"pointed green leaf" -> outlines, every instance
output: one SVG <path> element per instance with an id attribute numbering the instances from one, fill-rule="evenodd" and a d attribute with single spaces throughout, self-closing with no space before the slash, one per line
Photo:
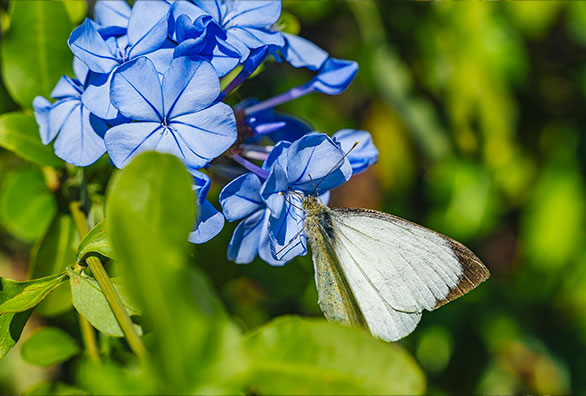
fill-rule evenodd
<path id="1" fill-rule="evenodd" d="M 77 311 L 82 315 L 97 329 L 105 334 L 117 337 L 123 337 L 124 335 L 107 301 L 96 280 L 85 275 L 81 275 L 71 270 L 66 271 L 70 277 L 71 290 L 72 294 L 73 304 Z M 136 315 L 140 315 L 140 310 L 130 297 L 118 278 L 111 278 L 112 282 L 130 316 Z M 142 335 L 141 326 L 135 325 L 137 332 Z"/>
<path id="2" fill-rule="evenodd" d="M 78 263 L 82 262 L 88 254 L 97 253 L 105 257 L 116 260 L 114 251 L 113 250 L 107 232 L 106 220 L 103 220 L 94 227 L 84 238 L 79 245 L 77 251 L 77 256 L 76 258 Z"/>
<path id="3" fill-rule="evenodd" d="M 51 223 L 57 209 L 55 197 L 48 188 L 43 174 L 39 169 L 31 168 L 24 168 L 2 177 L 2 184 L 0 192 L 0 223 L 15 236 L 26 241 L 34 240 L 43 235 Z"/>
<path id="4" fill-rule="evenodd" d="M 15 344 L 19 339 L 26 324 L 33 310 L 31 309 L 23 312 L 0 314 L 0 359 L 2 359 Z"/>
<path id="5" fill-rule="evenodd" d="M 23 391 L 23 396 L 44 396 L 49 395 L 70 396 L 89 395 L 89 392 L 68 384 L 60 382 L 43 381 Z"/>
<path id="6" fill-rule="evenodd" d="M 10 28 L 2 38 L 2 67 L 3 79 L 10 94 L 22 106 L 30 109 L 34 98 L 38 95 L 48 97 L 62 75 L 70 73 L 73 56 L 67 45 L 67 41 L 72 27 L 63 2 L 59 1 L 46 1 L 21 0 L 12 2 Z"/>
<path id="7" fill-rule="evenodd" d="M 34 307 L 38 304 L 50 293 L 61 284 L 67 275 L 64 271 L 63 273 L 29 281 L 19 282 L 3 278 L 0 278 L 0 313 L 21 312 Z"/>
<path id="8" fill-rule="evenodd" d="M 246 345 L 252 357 L 253 369 L 250 386 L 254 393 L 267 394 L 421 394 L 425 392 L 425 379 L 421 370 L 411 356 L 398 345 L 377 340 L 363 329 L 347 327 L 323 320 L 312 320 L 293 317 L 285 317 L 276 320 L 250 334 L 246 340 Z"/>
<path id="9" fill-rule="evenodd" d="M 43 366 L 50 366 L 67 361 L 80 352 L 80 348 L 72 337 L 61 329 L 54 327 L 45 327 L 36 331 L 23 343 L 21 352 L 23 359 L 33 364 Z"/>
<path id="10" fill-rule="evenodd" d="M 174 156 L 152 152 L 139 155 L 117 175 L 111 186 L 107 201 L 108 231 L 123 274 L 129 288 L 137 297 L 144 309 L 143 319 L 152 330 L 150 334 L 151 356 L 164 387 L 158 393 L 183 394 L 232 394 L 241 393 L 242 376 L 247 367 L 247 358 L 242 348 L 240 331 L 228 319 L 212 289 L 201 273 L 187 264 L 188 235 L 194 224 L 195 197 L 192 188 L 192 180 L 184 165 Z"/>
<path id="11" fill-rule="evenodd" d="M 75 263 L 75 246 L 79 238 L 73 222 L 70 216 L 66 215 L 59 215 L 55 219 L 44 236 L 36 245 L 32 251 L 30 265 L 31 270 L 29 277 L 34 279 L 50 275 L 61 272 Z M 48 296 L 36 309 L 35 313 L 44 316 L 54 316 L 63 312 L 71 307 L 71 302 L 72 298 L 69 283 L 66 283 Z"/>
<path id="12" fill-rule="evenodd" d="M 44 145 L 41 141 L 39 133 L 39 128 L 33 116 L 22 113 L 15 112 L 2 115 L 0 118 L 0 146 L 13 152 L 23 158 L 42 166 L 63 167 L 65 163 L 55 155 L 52 145 Z"/>

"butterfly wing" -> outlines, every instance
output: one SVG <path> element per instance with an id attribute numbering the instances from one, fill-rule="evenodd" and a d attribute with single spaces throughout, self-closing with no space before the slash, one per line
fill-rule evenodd
<path id="1" fill-rule="evenodd" d="M 327 241 L 334 253 L 339 266 L 365 321 L 373 334 L 385 340 L 397 340 L 409 334 L 416 326 L 423 310 L 432 310 L 466 293 L 488 278 L 489 272 L 477 257 L 468 249 L 456 241 L 423 227 L 392 215 L 364 209 L 331 209 L 329 219 L 332 229 L 327 235 Z"/>

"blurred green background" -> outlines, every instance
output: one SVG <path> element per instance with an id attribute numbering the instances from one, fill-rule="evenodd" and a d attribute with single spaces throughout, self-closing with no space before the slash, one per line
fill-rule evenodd
<path id="1" fill-rule="evenodd" d="M 415 221 L 461 241 L 477 253 L 491 271 L 492 277 L 475 291 L 437 311 L 425 314 L 415 333 L 401 341 L 427 373 L 429 393 L 536 394 L 585 394 L 586 390 L 586 183 L 584 178 L 586 143 L 586 2 L 426 2 L 285 0 L 282 24 L 328 50 L 335 57 L 355 60 L 361 65 L 357 79 L 345 93 L 335 98 L 315 94 L 285 105 L 281 109 L 308 120 L 317 130 L 331 134 L 344 127 L 371 131 L 380 152 L 379 163 L 334 192 L 331 205 L 380 209 Z M 278 269 L 259 261 L 242 267 L 226 261 L 226 249 L 234 224 L 228 224 L 220 235 L 207 244 L 194 247 L 194 260 L 205 269 L 233 316 L 244 329 L 250 329 L 278 315 L 293 313 L 320 317 L 310 257 L 300 258 Z M 0 207 L 0 272 L 24 280 L 33 240 L 47 230 L 8 229 Z M 307 80 L 312 74 L 293 70 L 284 64 L 271 64 L 234 94 L 233 104 L 247 97 L 267 98 Z M 17 392 L 53 373 L 25 364 L 15 352 L 0 362 L 0 388 Z M 0 204 L 13 179 L 10 172 L 23 167 L 25 162 L 0 148 Z M 73 313 L 47 319 L 36 317 L 27 330 L 46 321 L 76 327 Z M 16 108 L 0 84 L 0 114 Z M 36 169 L 21 177 L 40 180 Z M 215 184 L 209 200 L 216 198 L 222 185 Z"/>

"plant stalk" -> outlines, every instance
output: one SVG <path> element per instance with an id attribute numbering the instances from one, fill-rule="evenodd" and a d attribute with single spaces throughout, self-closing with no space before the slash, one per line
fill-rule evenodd
<path id="1" fill-rule="evenodd" d="M 123 305 L 121 300 L 112 283 L 100 259 L 96 257 L 88 257 L 86 261 L 106 299 L 130 347 L 140 360 L 143 361 L 147 358 L 147 351 L 135 329 L 131 319 Z M 89 232 L 89 227 L 85 215 L 82 211 L 79 202 L 71 202 L 70 207 L 75 223 L 82 238 Z"/>
<path id="2" fill-rule="evenodd" d="M 80 321 L 80 325 L 82 338 L 84 345 L 90 358 L 93 363 L 100 363 L 101 360 L 98 347 L 94 330 L 92 326 L 86 318 L 82 315 L 78 313 Z"/>

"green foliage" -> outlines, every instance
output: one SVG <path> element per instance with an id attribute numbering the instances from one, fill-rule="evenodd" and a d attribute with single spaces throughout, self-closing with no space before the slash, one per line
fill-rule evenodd
<path id="1" fill-rule="evenodd" d="M 68 360 L 79 353 L 80 349 L 75 340 L 69 334 L 58 328 L 52 327 L 46 327 L 38 330 L 22 344 L 22 355 L 25 360 L 33 364 L 43 366 L 51 366 Z"/>
<path id="2" fill-rule="evenodd" d="M 16 236 L 24 240 L 34 240 L 44 234 L 51 223 L 56 212 L 56 201 L 54 196 L 48 188 L 43 175 L 37 168 L 23 168 L 12 172 L 2 182 L 0 189 L 0 223 Z"/>
<path id="3" fill-rule="evenodd" d="M 12 97 L 22 106 L 30 109 L 34 98 L 38 95 L 48 97 L 59 79 L 63 74 L 68 74 L 71 69 L 72 56 L 67 46 L 67 40 L 71 32 L 72 27 L 65 7 L 62 1 L 35 1 L 19 0 L 12 3 L 10 18 L 10 28 L 4 35 L 2 39 L 2 72 L 4 81 Z"/>
<path id="4" fill-rule="evenodd" d="M 197 211 L 188 172 L 174 157 L 147 153 L 113 176 L 107 158 L 84 170 L 66 166 L 40 139 L 31 108 L 35 95 L 48 96 L 62 74 L 70 74 L 72 56 L 66 44 L 72 27 L 82 22 L 88 8 L 85 1 L 18 1 L 0 2 L 2 38 L 0 53 L 0 313 L 0 392 L 7 394 L 318 394 L 322 393 L 385 394 L 565 394 L 586 392 L 584 349 L 586 345 L 586 180 L 584 176 L 584 130 L 586 7 L 582 2 L 433 3 L 369 1 L 327 2 L 284 1 L 280 29 L 308 37 L 336 57 L 357 60 L 362 69 L 347 93 L 333 98 L 316 94 L 289 103 L 282 108 L 312 122 L 318 130 L 333 133 L 342 125 L 369 130 L 380 150 L 379 164 L 331 195 L 335 205 L 379 208 L 425 224 L 465 241 L 492 270 L 491 280 L 465 298 L 424 316 L 416 331 L 398 345 L 375 340 L 363 330 L 346 328 L 318 319 L 279 316 L 291 314 L 320 316 L 310 258 L 301 258 L 278 269 L 257 261 L 245 267 L 232 264 L 225 257 L 233 224 L 212 241 L 191 249 L 186 241 Z M 134 357 L 95 277 L 85 265 L 88 257 L 100 257 L 148 350 L 148 359 Z M 248 97 L 268 98 L 307 80 L 310 74 L 273 64 L 237 90 L 235 102 Z M 100 362 L 94 361 L 81 334 L 76 310 L 89 320 L 97 336 Z M 68 207 L 77 200 L 92 230 L 82 239 Z M 60 365 L 46 371 L 22 361 L 21 355 L 32 362 Z M 212 176 L 211 201 L 218 195 L 221 180 Z M 18 346 L 27 322 L 33 336 Z M 83 344 L 83 357 L 72 360 Z"/>
<path id="5" fill-rule="evenodd" d="M 42 166 L 47 166 L 60 167 L 64 166 L 64 162 L 55 155 L 52 146 L 47 146 L 43 145 L 40 139 L 38 128 L 34 117 L 21 113 L 9 113 L 0 116 L 0 146 L 15 153 L 25 159 Z"/>
<path id="6" fill-rule="evenodd" d="M 73 305 L 78 312 L 92 324 L 96 329 L 105 334 L 117 337 L 123 337 L 124 335 L 103 293 L 96 280 L 68 269 L 67 273 L 70 278 L 70 285 Z M 141 310 L 137 306 L 127 294 L 119 279 L 113 278 L 112 281 L 116 290 L 120 296 L 125 307 L 130 315 L 139 315 Z M 142 334 L 141 326 L 135 325 L 137 331 Z"/>
<path id="7" fill-rule="evenodd" d="M 75 262 L 75 247 L 78 237 L 71 217 L 66 215 L 61 214 L 56 217 L 44 236 L 39 241 L 34 248 L 31 253 L 29 277 L 33 279 L 39 278 L 53 274 L 62 272 Z M 70 308 L 72 304 L 71 299 L 71 291 L 69 283 L 65 283 L 55 290 L 36 308 L 35 313 L 45 316 L 54 316 L 64 312 Z"/>
<path id="8" fill-rule="evenodd" d="M 66 277 L 66 273 L 61 273 L 30 281 L 18 282 L 4 278 L 0 278 L 0 313 L 12 313 L 25 311 L 35 307 L 38 304 L 50 293 L 62 283 Z"/>
<path id="9" fill-rule="evenodd" d="M 115 259 L 115 254 L 107 234 L 107 229 L 106 220 L 103 220 L 94 227 L 82 240 L 78 247 L 76 257 L 77 262 L 83 262 L 88 254 L 94 254 L 96 253 L 108 258 Z"/>
<path id="10" fill-rule="evenodd" d="M 210 288 L 195 269 L 187 267 L 185 257 L 187 245 L 187 237 L 193 226 L 195 217 L 195 202 L 191 190 L 191 178 L 179 160 L 173 156 L 153 153 L 146 153 L 138 157 L 115 178 L 108 197 L 107 208 L 108 228 L 115 254 L 119 259 L 125 279 L 133 281 L 126 283 L 144 309 L 144 319 L 154 331 L 152 343 L 156 371 L 161 373 L 161 390 L 167 393 L 232 393 L 238 390 L 237 377 L 245 360 L 240 357 L 238 331 L 228 320 Z"/>
<path id="11" fill-rule="evenodd" d="M 32 309 L 26 310 L 28 311 L 13 313 L 0 313 L 0 359 L 4 357 L 8 352 L 19 340 L 25 325 L 32 313 Z"/>
<path id="12" fill-rule="evenodd" d="M 250 385 L 254 393 L 271 394 L 420 394 L 425 393 L 425 377 L 411 356 L 400 347 L 374 339 L 364 330 L 350 328 L 321 320 L 310 320 L 293 317 L 283 317 L 251 333 L 246 340 L 246 346 L 251 354 L 254 372 Z"/>

